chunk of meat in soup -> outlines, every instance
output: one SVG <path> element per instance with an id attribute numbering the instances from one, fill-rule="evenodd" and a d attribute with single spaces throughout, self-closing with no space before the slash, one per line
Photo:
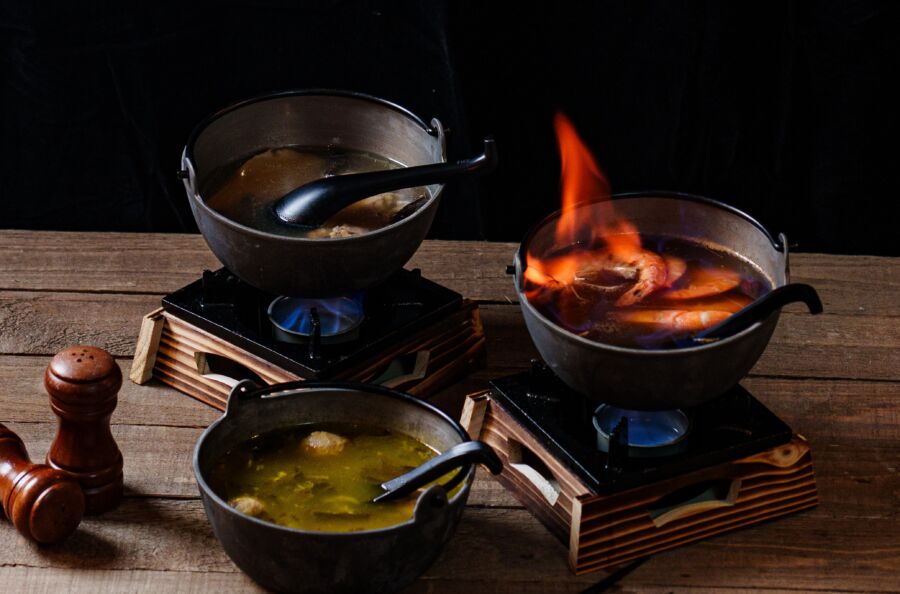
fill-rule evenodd
<path id="1" fill-rule="evenodd" d="M 239 512 L 255 517 L 262 515 L 265 511 L 265 506 L 261 501 L 254 497 L 245 495 L 232 498 L 228 503 Z"/>
<path id="2" fill-rule="evenodd" d="M 326 431 L 313 431 L 301 441 L 301 446 L 305 454 L 317 456 L 329 456 L 336 455 L 342 452 L 348 441 L 345 437 Z"/>

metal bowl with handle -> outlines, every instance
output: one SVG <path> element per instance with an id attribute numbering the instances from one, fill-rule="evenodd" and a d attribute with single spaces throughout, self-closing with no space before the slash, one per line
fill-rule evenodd
<path id="1" fill-rule="evenodd" d="M 268 149 L 292 146 L 315 147 L 338 147 L 372 153 L 408 167 L 446 163 L 446 146 L 442 125 L 435 118 L 428 124 L 407 110 L 388 101 L 363 94 L 339 91 L 303 90 L 263 96 L 228 107 L 205 120 L 192 133 L 183 152 L 181 173 L 196 223 L 213 253 L 230 271 L 253 286 L 277 295 L 330 296 L 362 290 L 385 280 L 408 261 L 427 234 L 437 209 L 443 184 L 426 185 L 427 201 L 410 215 L 387 226 L 357 236 L 322 239 L 271 233 L 239 224 L 206 205 L 204 189 L 217 170 Z"/>
<path id="2" fill-rule="evenodd" d="M 500 461 L 488 446 L 470 440 L 464 429 L 442 411 L 409 395 L 377 386 L 339 382 L 293 382 L 260 388 L 246 379 L 233 387 L 224 416 L 210 426 L 197 441 L 192 462 L 204 507 L 215 534 L 234 564 L 263 586 L 279 591 L 322 593 L 392 592 L 413 581 L 439 556 L 461 517 L 475 473 L 475 463 L 464 464 L 448 483 L 459 477 L 461 486 L 449 496 L 444 486 L 435 483 L 419 495 L 411 518 L 406 522 L 384 528 L 352 532 L 321 532 L 285 527 L 244 514 L 228 504 L 208 484 L 210 470 L 223 454 L 254 436 L 281 429 L 319 423 L 347 423 L 381 427 L 408 435 L 443 453 L 465 444 L 488 450 L 492 472 L 499 472 Z"/>
<path id="3" fill-rule="evenodd" d="M 554 248 L 554 232 L 561 213 L 557 211 L 542 221 L 526 236 L 515 257 L 515 284 L 526 326 L 542 358 L 567 385 L 593 400 L 628 409 L 661 410 L 693 406 L 722 394 L 747 374 L 764 351 L 776 327 L 779 316 L 778 309 L 742 331 L 706 344 L 663 350 L 628 348 L 597 342 L 569 331 L 546 317 L 529 302 L 524 293 L 524 273 L 528 251 L 541 258 Z M 675 237 L 724 248 L 737 258 L 749 263 L 764 276 L 773 289 L 789 282 L 788 250 L 783 234 L 776 241 L 759 222 L 737 209 L 709 199 L 685 194 L 654 192 L 613 196 L 616 212 L 633 223 L 643 235 Z M 577 220 L 599 220 L 609 212 L 602 202 L 580 204 Z"/>

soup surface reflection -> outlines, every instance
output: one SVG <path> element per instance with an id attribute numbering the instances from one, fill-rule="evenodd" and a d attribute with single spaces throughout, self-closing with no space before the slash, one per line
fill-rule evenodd
<path id="1" fill-rule="evenodd" d="M 209 484 L 216 493 L 240 511 L 267 521 L 298 529 L 334 532 L 342 532 L 375 529 L 402 523 L 410 519 L 419 493 L 394 501 L 371 503 L 372 499 L 382 492 L 381 483 L 408 472 L 438 454 L 432 448 L 407 435 L 371 426 L 351 424 L 317 424 L 293 427 L 256 436 L 227 452 L 213 466 L 209 476 Z"/>

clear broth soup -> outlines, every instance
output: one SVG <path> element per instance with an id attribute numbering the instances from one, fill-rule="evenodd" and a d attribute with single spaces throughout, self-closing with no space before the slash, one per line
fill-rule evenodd
<path id="1" fill-rule="evenodd" d="M 283 223 L 272 212 L 272 205 L 285 194 L 302 185 L 325 177 L 400 168 L 402 166 L 376 154 L 333 147 L 286 147 L 277 149 L 270 149 L 220 168 L 212 173 L 203 190 L 207 205 L 233 221 L 260 230 L 281 235 L 317 238 L 338 238 L 363 234 L 391 224 L 395 215 L 406 206 L 428 194 L 424 187 L 409 188 L 370 197 L 346 207 L 318 228 L 309 231 Z"/>
<path id="2" fill-rule="evenodd" d="M 418 494 L 392 501 L 372 503 L 372 499 L 383 491 L 380 484 L 414 469 L 437 454 L 435 450 L 408 435 L 375 427 L 353 424 L 317 424 L 293 427 L 256 436 L 225 453 L 213 466 L 209 474 L 209 484 L 216 493 L 239 511 L 267 521 L 297 529 L 332 532 L 346 532 L 375 529 L 403 523 L 411 518 Z M 454 471 L 434 482 L 443 483 Z"/>

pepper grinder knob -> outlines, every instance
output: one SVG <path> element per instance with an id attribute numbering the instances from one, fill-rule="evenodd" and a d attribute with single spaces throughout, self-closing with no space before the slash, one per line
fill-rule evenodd
<path id="1" fill-rule="evenodd" d="M 0 501 L 6 515 L 21 534 L 41 544 L 54 544 L 62 541 L 75 531 L 84 514 L 85 502 L 81 488 L 74 478 L 61 471 L 42 464 L 35 464 L 30 461 L 24 444 L 17 434 L 0 423 Z"/>
<path id="2" fill-rule="evenodd" d="M 117 394 L 122 382 L 121 372 L 111 355 L 102 349 L 90 346 L 74 346 L 59 352 L 50 362 L 44 376 L 44 385 L 50 396 L 51 408 L 59 418 L 58 430 L 47 456 L 47 463 L 51 466 L 71 473 L 79 482 L 84 493 L 87 514 L 99 514 L 116 506 L 122 497 L 123 485 L 123 462 L 121 453 L 111 433 L 110 418 L 117 404 Z"/>

